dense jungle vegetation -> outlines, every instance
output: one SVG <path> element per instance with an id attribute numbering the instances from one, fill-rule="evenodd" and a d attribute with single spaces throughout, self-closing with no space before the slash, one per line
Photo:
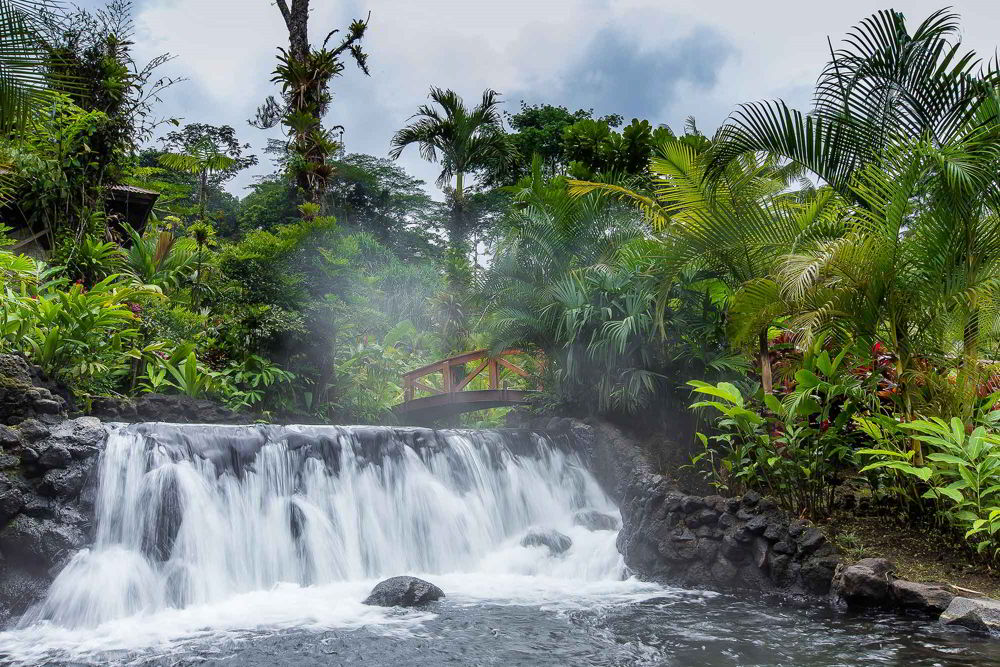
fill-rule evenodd
<path id="1" fill-rule="evenodd" d="M 681 128 L 551 104 L 525 104 L 507 111 L 495 90 L 469 103 L 451 89 L 431 87 L 428 98 L 386 143 L 387 157 L 348 153 L 333 124 L 331 85 L 347 66 L 368 72 L 364 20 L 316 45 L 307 41 L 308 2 L 277 3 L 290 35 L 270 75 L 278 90 L 252 121 L 260 128 L 282 127 L 286 138 L 258 157 L 226 125 L 160 123 L 155 104 L 176 83 L 156 73 L 169 56 L 135 63 L 127 0 L 115 0 L 98 12 L 60 10 L 43 1 L 0 0 L 0 185 L 7 238 L 0 252 L 0 350 L 20 352 L 70 387 L 83 407 L 94 397 L 166 393 L 213 398 L 271 419 L 387 423 L 402 394 L 403 372 L 468 349 L 517 347 L 546 388 L 536 409 L 579 415 L 649 415 L 668 405 L 691 404 L 703 417 L 702 451 L 690 465 L 725 494 L 759 489 L 798 515 L 828 517 L 847 490 L 960 540 L 990 561 L 1000 553 L 1000 332 L 1000 70 L 961 45 L 959 16 L 941 10 L 918 22 L 887 10 L 861 20 L 818 75 L 812 108 L 802 112 L 775 100 L 741 105 L 711 137 L 690 120 Z M 108 187 L 125 185 L 161 193 L 146 226 L 136 230 L 106 207 Z M 440 201 L 393 161 L 408 150 L 440 166 Z M 238 198 L 225 188 L 232 178 L 265 159 L 274 169 Z M 20 229 L 39 236 L 32 256 L 11 250 Z M 500 424 L 496 413 L 466 422 Z"/>

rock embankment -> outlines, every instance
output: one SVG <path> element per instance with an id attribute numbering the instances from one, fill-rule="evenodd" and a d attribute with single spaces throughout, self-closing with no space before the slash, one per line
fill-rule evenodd
<path id="1" fill-rule="evenodd" d="M 19 615 L 44 595 L 54 576 L 75 552 L 91 543 L 93 531 L 92 519 L 96 492 L 96 463 L 107 434 L 98 419 L 90 416 L 48 425 L 34 419 L 27 419 L 15 427 L 0 426 L 0 572 L 0 628 Z"/>
<path id="2" fill-rule="evenodd" d="M 68 401 L 56 386 L 48 382 L 39 371 L 17 355 L 0 355 L 0 524 L 0 628 L 16 618 L 45 593 L 54 576 L 74 553 L 92 542 L 92 521 L 96 490 L 96 464 L 107 435 L 100 421 L 92 416 L 67 420 Z"/>
<path id="3" fill-rule="evenodd" d="M 622 506 L 623 526 L 618 539 L 619 550 L 630 568 L 656 580 L 718 590 L 743 590 L 799 594 L 826 595 L 840 560 L 838 553 L 820 530 L 806 521 L 790 519 L 773 501 L 752 492 L 736 498 L 690 496 L 673 490 L 658 477 L 641 477 L 629 487 Z"/>
<path id="4" fill-rule="evenodd" d="M 614 426 L 595 420 L 584 422 L 562 418 L 538 418 L 517 425 L 545 432 L 579 453 L 609 494 L 620 504 L 622 523 L 617 545 L 631 571 L 642 578 L 677 585 L 723 591 L 747 591 L 805 596 L 856 609 L 873 608 L 914 613 L 979 632 L 1000 633 L 1000 601 L 957 596 L 955 588 L 940 584 L 914 582 L 896 577 L 891 564 L 883 559 L 867 559 L 847 564 L 817 526 L 788 515 L 772 500 L 751 492 L 739 497 L 703 496 L 683 493 L 669 479 L 656 473 L 638 446 Z"/>

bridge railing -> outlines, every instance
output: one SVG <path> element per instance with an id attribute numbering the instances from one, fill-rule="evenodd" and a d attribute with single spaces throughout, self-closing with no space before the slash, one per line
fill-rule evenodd
<path id="1" fill-rule="evenodd" d="M 478 350 L 433 363 L 411 371 L 403 375 L 404 402 L 414 400 L 416 392 L 421 391 L 434 395 L 445 394 L 452 394 L 465 390 L 471 382 L 485 371 L 488 375 L 488 390 L 496 390 L 506 388 L 500 386 L 500 376 L 503 369 L 526 379 L 531 379 L 532 375 L 511 361 L 512 357 L 523 355 L 523 351 L 516 349 L 508 349 L 495 356 L 491 357 L 488 350 Z M 442 373 L 441 387 L 435 387 L 424 380 L 437 373 Z M 467 364 L 479 361 L 471 372 L 467 372 Z"/>

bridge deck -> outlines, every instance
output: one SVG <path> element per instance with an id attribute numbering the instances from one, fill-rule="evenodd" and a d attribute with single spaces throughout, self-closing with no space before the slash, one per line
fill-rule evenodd
<path id="1" fill-rule="evenodd" d="M 491 357 L 487 350 L 478 350 L 433 363 L 406 373 L 403 377 L 404 401 L 394 408 L 394 412 L 402 421 L 416 425 L 427 424 L 463 413 L 492 408 L 513 406 L 525 403 L 534 395 L 539 394 L 539 389 L 508 389 L 505 381 L 501 386 L 501 374 L 507 373 L 531 380 L 533 376 L 511 361 L 510 357 L 524 354 L 519 350 L 511 349 Z M 472 381 L 484 372 L 488 374 L 487 389 L 470 389 Z M 470 371 L 465 365 L 478 361 L 477 366 Z M 441 374 L 430 382 L 429 376 Z M 429 394 L 425 396 L 416 396 L 418 392 Z"/>
<path id="2" fill-rule="evenodd" d="M 534 390 L 502 390 L 476 390 L 457 392 L 453 394 L 440 394 L 417 398 L 397 405 L 394 409 L 395 414 L 405 422 L 407 420 L 415 422 L 411 425 L 420 425 L 455 416 L 462 413 L 499 407 L 508 407 L 524 404 L 533 396 L 541 392 Z"/>

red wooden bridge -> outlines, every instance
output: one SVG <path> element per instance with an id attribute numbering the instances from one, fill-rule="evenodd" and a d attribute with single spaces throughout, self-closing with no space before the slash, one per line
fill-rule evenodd
<path id="1" fill-rule="evenodd" d="M 531 380 L 532 375 L 511 361 L 512 357 L 525 354 L 521 350 L 509 349 L 491 357 L 488 350 L 478 350 L 433 363 L 406 373 L 403 377 L 404 400 L 393 409 L 402 423 L 415 424 L 426 424 L 463 413 L 497 407 L 513 406 L 526 403 L 529 398 L 541 390 L 540 384 L 534 389 L 508 389 L 505 377 L 511 374 Z M 488 375 L 487 389 L 469 389 L 471 382 L 485 371 Z M 470 371 L 466 365 L 478 362 Z"/>

